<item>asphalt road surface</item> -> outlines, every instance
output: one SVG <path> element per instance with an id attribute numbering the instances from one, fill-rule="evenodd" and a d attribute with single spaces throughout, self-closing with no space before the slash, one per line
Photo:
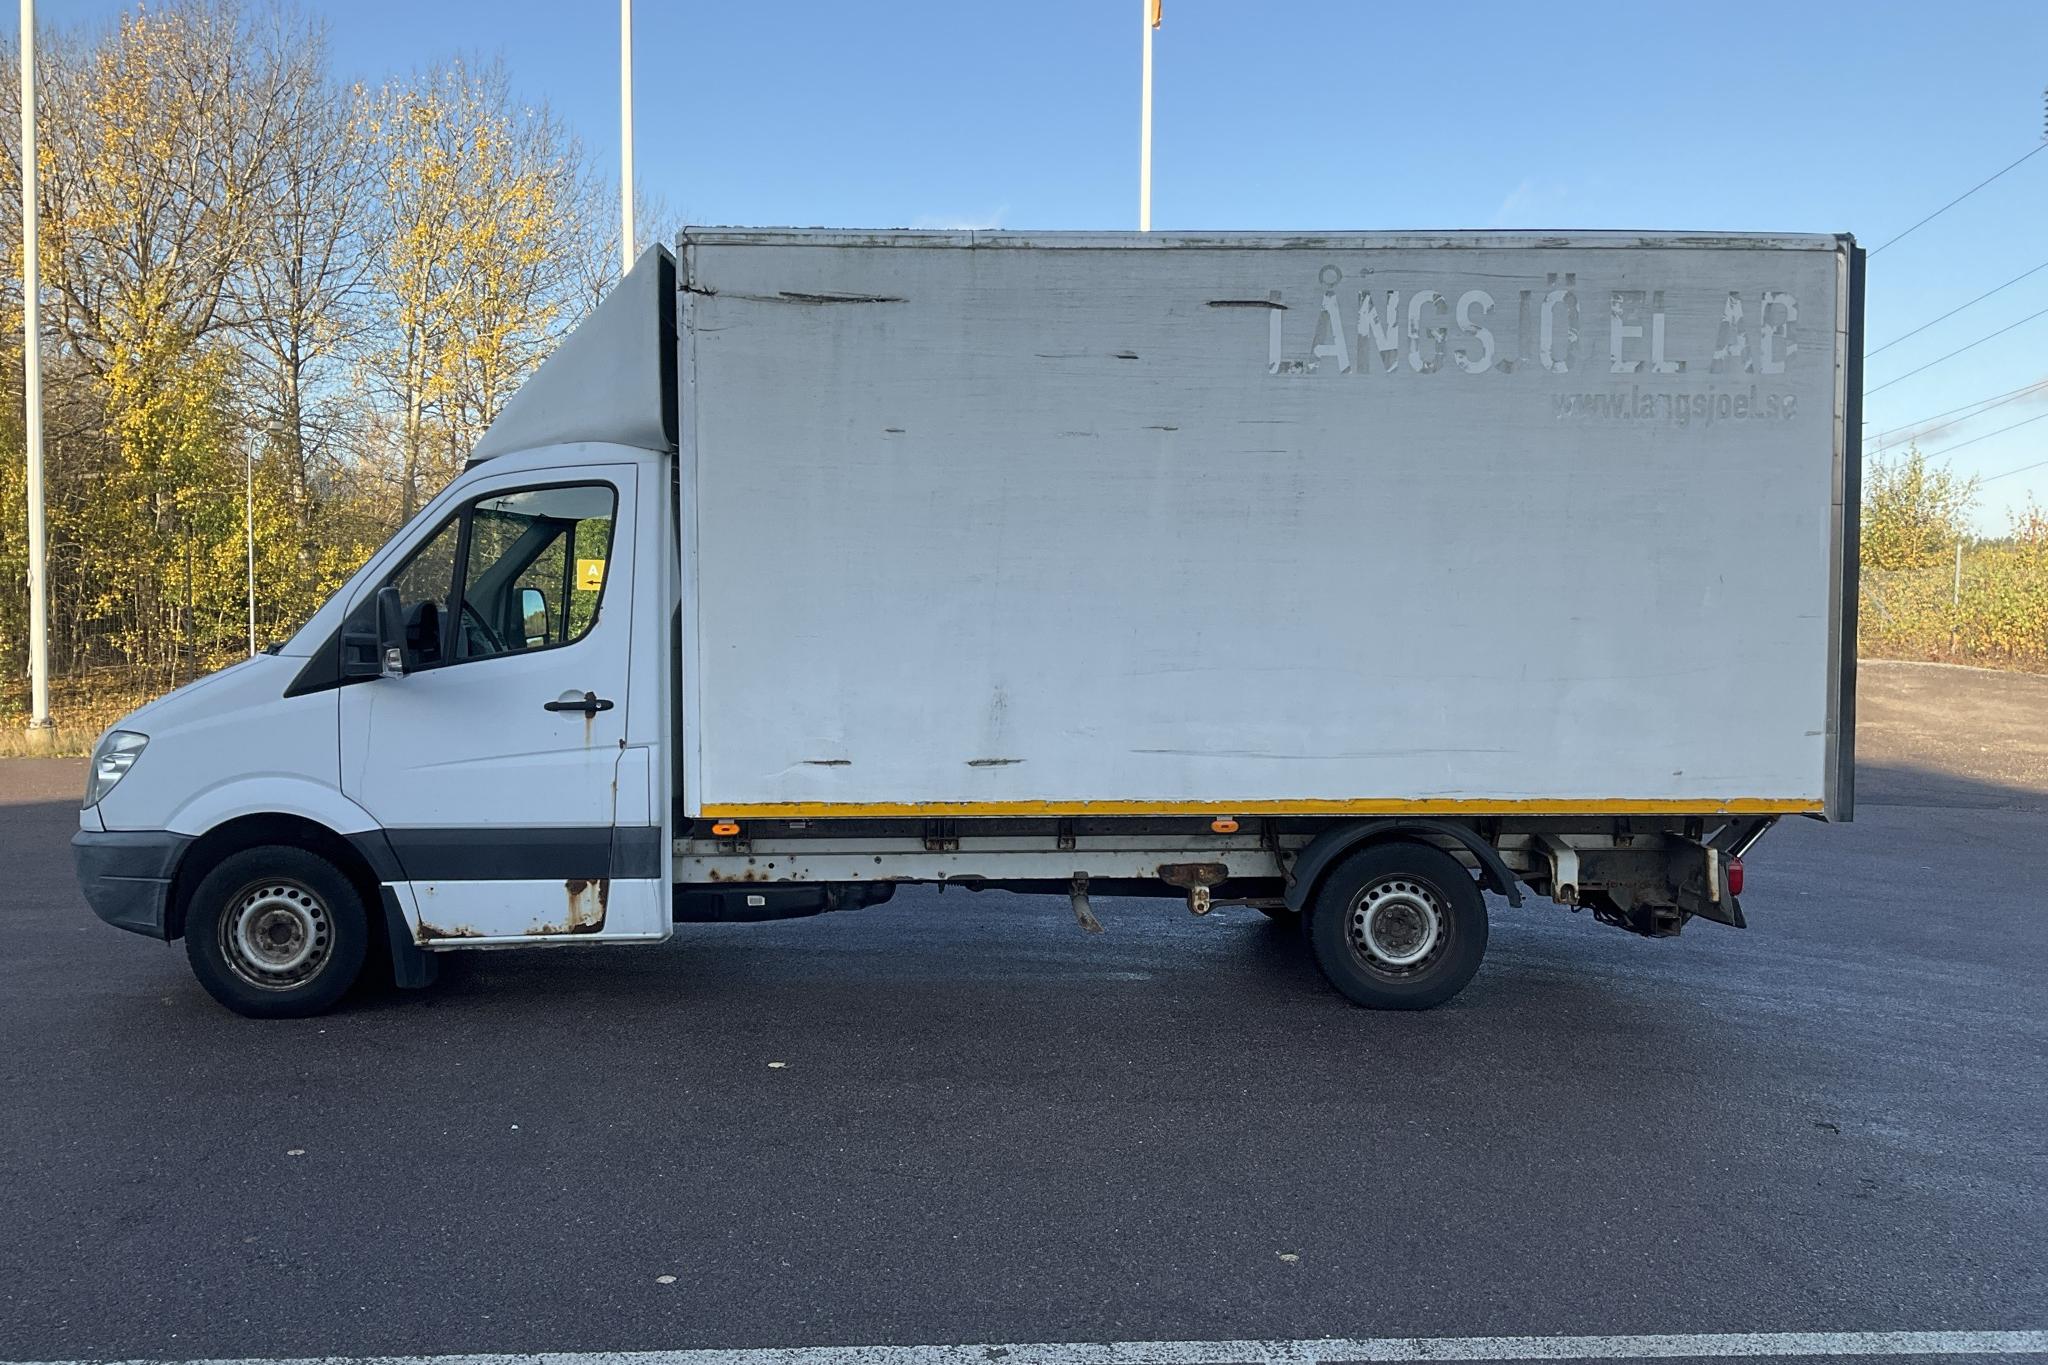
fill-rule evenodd
<path id="1" fill-rule="evenodd" d="M 682 928 L 665 948 L 475 955 L 426 993 L 367 995 L 318 1021 L 251 1023 L 213 1005 L 172 948 L 103 927 L 77 897 L 67 853 L 82 765 L 70 760 L 0 765 L 0 1359 L 558 1352 L 847 1344 L 1808 1331 L 2018 1330 L 2048 1328 L 2048 679 L 1892 665 L 1865 669 L 1861 810 L 1850 827 L 1789 821 L 1751 853 L 1746 933 L 1700 922 L 1677 941 L 1642 942 L 1543 902 L 1494 907 L 1493 948 L 1476 982 L 1452 1005 L 1417 1016 L 1357 1011 L 1324 985 L 1296 936 L 1240 909 L 1197 920 L 1163 902 L 1099 902 L 1107 934 L 1083 937 L 1058 899 L 907 891 L 886 907 L 777 925 Z"/>

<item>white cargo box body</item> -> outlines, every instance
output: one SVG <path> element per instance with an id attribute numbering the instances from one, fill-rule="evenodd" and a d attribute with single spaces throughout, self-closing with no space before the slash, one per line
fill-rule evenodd
<path id="1" fill-rule="evenodd" d="M 1168 236 L 693 231 L 684 239 L 681 365 L 683 773 L 687 814 L 733 817 L 1074 814 L 1849 812 L 1856 487 L 1851 449 L 1861 263 L 1846 237 L 1509 235 Z"/>

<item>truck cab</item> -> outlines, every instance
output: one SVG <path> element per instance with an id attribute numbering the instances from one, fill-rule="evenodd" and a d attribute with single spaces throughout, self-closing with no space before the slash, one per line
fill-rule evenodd
<path id="1" fill-rule="evenodd" d="M 401 979 L 424 979 L 436 945 L 657 941 L 669 934 L 672 782 L 662 739 L 672 701 L 667 622 L 675 610 L 673 471 L 672 348 L 674 268 L 657 248 L 512 402 L 467 467 L 283 645 L 173 692 L 125 718 L 100 742 L 74 848 L 87 899 L 107 921 L 162 939 L 184 938 L 203 982 L 234 1009 L 301 1014 L 333 1003 L 369 951 L 394 944 Z"/>

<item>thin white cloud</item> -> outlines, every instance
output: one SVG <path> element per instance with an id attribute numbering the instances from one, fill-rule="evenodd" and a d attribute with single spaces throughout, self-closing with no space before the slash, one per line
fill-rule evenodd
<path id="1" fill-rule="evenodd" d="M 1875 432 L 1871 442 L 1878 451 L 1903 450 L 1909 446 L 1949 434 L 1995 412 L 2001 420 L 2012 420 L 2011 415 L 2048 400 L 2048 379 L 2042 379 L 2011 396 L 1979 404 L 1918 423 Z"/>
<path id="2" fill-rule="evenodd" d="M 1496 227 L 1543 227 L 1548 216 L 1554 214 L 1568 198 L 1568 190 L 1562 185 L 1530 177 L 1524 179 L 1503 199 L 1490 220 L 1490 225 Z"/>

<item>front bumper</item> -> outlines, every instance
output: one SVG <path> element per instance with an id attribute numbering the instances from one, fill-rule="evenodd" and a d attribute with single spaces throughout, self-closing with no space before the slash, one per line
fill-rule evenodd
<path id="1" fill-rule="evenodd" d="M 75 867 L 84 896 L 95 913 L 109 924 L 161 940 L 168 938 L 167 911 L 172 878 L 181 854 L 193 842 L 192 837 L 165 831 L 80 831 L 72 839 Z"/>

